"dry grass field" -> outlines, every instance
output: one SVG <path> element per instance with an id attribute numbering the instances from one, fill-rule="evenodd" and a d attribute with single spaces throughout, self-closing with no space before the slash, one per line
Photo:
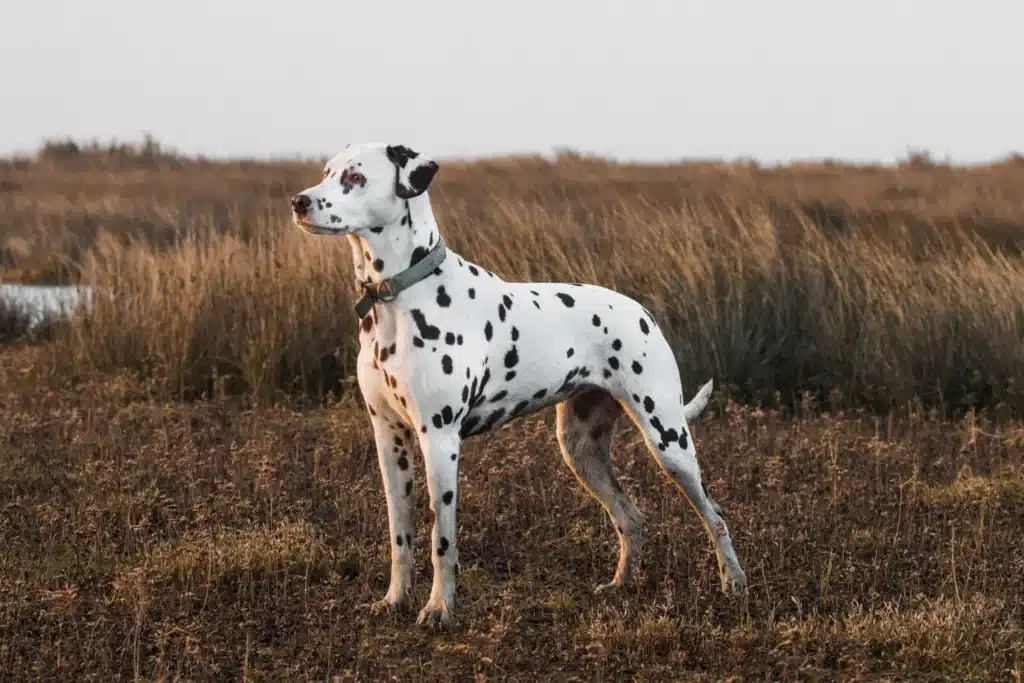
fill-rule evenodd
<path id="1" fill-rule="evenodd" d="M 1024 641 L 1024 165 L 1019 157 L 985 167 L 952 168 L 918 155 L 892 168 L 818 164 L 766 169 L 747 164 L 618 165 L 575 155 L 443 164 L 431 199 L 451 248 L 505 277 L 601 283 L 635 296 L 655 314 L 676 349 L 686 388 L 716 378 L 716 398 L 693 430 L 709 489 L 722 505 L 752 587 L 743 603 L 720 594 L 714 556 L 696 516 L 651 460 L 632 427 L 622 425 L 613 448 L 621 479 L 647 516 L 649 535 L 637 584 L 615 595 L 592 593 L 613 574 L 617 540 L 603 511 L 579 486 L 559 457 L 549 410 L 465 444 L 459 526 L 461 574 L 455 627 L 438 633 L 413 626 L 414 616 L 372 617 L 367 606 L 386 590 L 389 566 L 386 516 L 371 432 L 350 374 L 356 348 L 348 245 L 303 235 L 288 223 L 287 196 L 319 177 L 315 162 L 209 162 L 162 155 L 158 147 L 89 152 L 51 143 L 36 158 L 0 160 L 0 280 L 88 283 L 97 289 L 94 310 L 32 332 L 14 310 L 0 312 L 0 680 L 431 680 L 600 681 L 777 680 L 1020 681 Z M 425 487 L 419 484 L 418 605 L 430 590 Z"/>

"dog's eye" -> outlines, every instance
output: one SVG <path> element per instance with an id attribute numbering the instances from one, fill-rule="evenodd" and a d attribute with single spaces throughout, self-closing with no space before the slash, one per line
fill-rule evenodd
<path id="1" fill-rule="evenodd" d="M 356 172 L 349 175 L 348 180 L 352 183 L 361 185 L 365 183 L 365 177 L 360 173 Z"/>

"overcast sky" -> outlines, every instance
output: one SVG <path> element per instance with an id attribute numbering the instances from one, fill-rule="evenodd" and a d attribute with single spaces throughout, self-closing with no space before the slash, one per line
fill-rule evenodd
<path id="1" fill-rule="evenodd" d="M 360 141 L 401 142 L 439 157 L 476 156 L 567 147 L 628 160 L 750 156 L 767 162 L 817 157 L 890 161 L 917 147 L 964 162 L 992 159 L 1024 147 L 1024 2 L 1008 0 L 859 0 L 850 3 L 819 0 L 518 0 L 510 3 L 487 0 L 315 0 L 300 2 L 253 0 L 73 0 L 9 0 L 0 8 L 0 154 L 33 151 L 45 137 L 138 139 L 145 130 L 181 152 L 221 156 L 331 155 L 346 143 Z"/>

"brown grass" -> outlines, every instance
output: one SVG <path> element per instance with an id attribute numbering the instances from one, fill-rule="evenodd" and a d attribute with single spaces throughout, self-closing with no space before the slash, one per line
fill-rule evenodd
<path id="1" fill-rule="evenodd" d="M 678 352 L 682 372 L 692 383 L 712 375 L 736 399 L 772 405 L 794 404 L 806 393 L 833 406 L 865 405 L 884 411 L 916 400 L 952 412 L 970 408 L 1024 409 L 1024 209 L 1024 168 L 1013 162 L 968 170 L 918 162 L 895 169 L 826 165 L 771 169 L 704 163 L 674 166 L 621 166 L 565 154 L 554 163 L 528 158 L 445 164 L 432 197 L 447 241 L 459 252 L 507 278 L 596 282 L 635 296 L 656 314 Z M 7 164 L 3 183 L 19 189 L 0 195 L 8 235 L 0 240 L 0 261 L 11 275 L 80 279 L 107 293 L 93 315 L 79 317 L 56 346 L 65 377 L 122 367 L 156 380 L 166 397 L 208 395 L 217 388 L 270 401 L 284 394 L 321 395 L 338 389 L 354 358 L 351 269 L 347 243 L 303 235 L 289 224 L 286 197 L 316 179 L 316 166 L 297 162 L 217 164 L 113 153 Z"/>
<path id="2" fill-rule="evenodd" d="M 52 331 L 53 342 L 0 350 L 0 680 L 966 680 L 1021 680 L 1024 490 L 1021 375 L 1024 370 L 1024 166 L 1015 160 L 985 168 L 953 169 L 917 155 L 898 170 L 821 165 L 774 169 L 712 163 L 630 168 L 567 154 L 553 163 L 528 158 L 445 165 L 433 198 L 446 238 L 457 251 L 506 277 L 597 282 L 633 294 L 653 310 L 674 343 L 688 387 L 712 375 L 720 386 L 708 415 L 693 428 L 707 483 L 724 510 L 752 586 L 746 604 L 721 596 L 711 547 L 693 513 L 651 461 L 634 431 L 623 426 L 614 448 L 621 479 L 648 517 L 649 539 L 636 586 L 614 595 L 591 593 L 614 572 L 615 536 L 601 508 L 581 490 L 559 457 L 548 411 L 465 444 L 459 537 L 462 566 L 456 628 L 436 634 L 413 627 L 413 617 L 371 618 L 367 605 L 386 591 L 389 565 L 385 508 L 370 431 L 350 377 L 354 326 L 348 245 L 302 236 L 286 222 L 286 197 L 317 176 L 315 165 L 295 162 L 214 164 L 118 147 L 84 152 L 56 143 L 37 159 L 0 163 L 0 262 L 6 278 L 88 282 L 101 290 L 96 310 Z M 418 607 L 430 588 L 424 489 L 419 481 Z M 0 334 L 25 339 L 23 319 L 0 312 Z"/>
<path id="3" fill-rule="evenodd" d="M 651 460 L 631 427 L 619 431 L 614 454 L 625 485 L 649 519 L 649 536 L 637 585 L 619 594 L 595 596 L 591 590 L 614 572 L 616 538 L 601 508 L 581 490 L 559 457 L 548 412 L 465 444 L 459 537 L 462 566 L 456 627 L 436 635 L 413 626 L 414 616 L 371 617 L 367 605 L 386 591 L 389 565 L 386 518 L 370 429 L 356 397 L 316 408 L 244 408 L 228 398 L 189 403 L 164 402 L 137 381 L 118 376 L 58 389 L 43 381 L 48 353 L 37 348 L 7 351 L 0 379 L 0 679 L 14 680 L 321 680 L 348 674 L 343 680 L 683 680 L 1014 680 L 1024 644 L 1024 564 L 1020 550 L 1024 513 L 1021 422 L 999 425 L 975 416 L 948 423 L 917 411 L 901 419 L 844 414 L 800 418 L 718 402 L 694 430 L 708 485 L 725 510 L 752 587 L 746 606 L 720 594 L 715 560 L 698 520 Z M 417 607 L 426 600 L 430 573 L 424 488 L 418 483 Z"/>

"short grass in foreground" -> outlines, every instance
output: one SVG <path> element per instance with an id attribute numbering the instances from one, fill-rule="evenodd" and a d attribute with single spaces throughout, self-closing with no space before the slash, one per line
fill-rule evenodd
<path id="1" fill-rule="evenodd" d="M 638 584 L 618 594 L 595 596 L 591 589 L 614 571 L 615 537 L 602 511 L 577 485 L 558 455 L 548 411 L 466 444 L 459 535 L 463 567 L 455 629 L 431 633 L 413 626 L 414 616 L 371 618 L 367 605 L 387 588 L 386 515 L 370 430 L 352 392 L 333 406 L 248 408 L 230 398 L 188 404 L 151 399 L 153 387 L 115 375 L 64 388 L 45 381 L 50 356 L 44 348 L 7 348 L 0 360 L 0 680 L 325 680 L 331 674 L 354 680 L 660 680 L 783 679 L 1012 680 L 1023 650 L 1024 556 L 1020 551 L 1024 525 L 1024 426 L 980 421 L 940 422 L 919 411 L 882 420 L 861 413 L 803 418 L 719 404 L 693 429 L 708 485 L 724 508 L 752 586 L 746 606 L 720 595 L 713 555 L 693 512 L 652 463 L 631 427 L 622 427 L 613 452 L 624 482 L 647 515 L 650 533 Z M 419 480 L 418 604 L 429 590 L 424 487 Z"/>

